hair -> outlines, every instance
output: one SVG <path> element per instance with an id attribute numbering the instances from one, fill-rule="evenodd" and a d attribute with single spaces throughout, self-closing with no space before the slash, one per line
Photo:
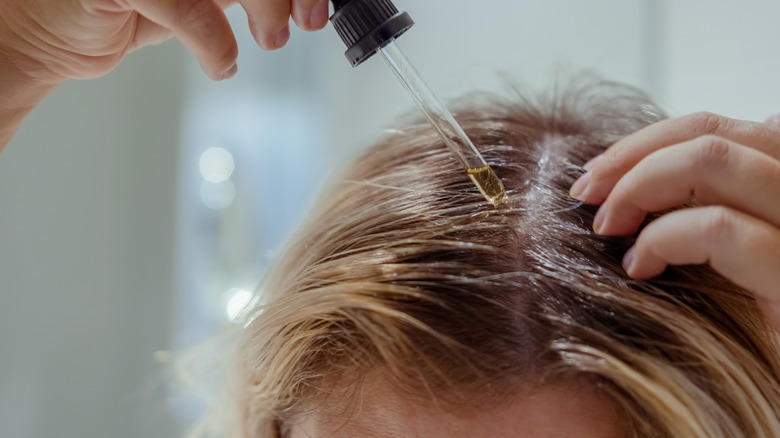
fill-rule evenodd
<path id="1" fill-rule="evenodd" d="M 638 437 L 780 437 L 777 335 L 764 320 L 752 296 L 705 266 L 669 267 L 661 277 L 648 281 L 629 280 L 621 266 L 621 257 L 634 241 L 632 237 L 601 237 L 591 231 L 595 208 L 572 200 L 567 194 L 583 163 L 623 137 L 666 117 L 645 95 L 635 89 L 608 82 L 586 80 L 531 99 L 516 91 L 508 96 L 473 96 L 454 115 L 507 188 L 509 208 L 496 210 L 485 201 L 432 128 L 419 120 L 383 139 L 364 153 L 326 195 L 263 289 L 264 302 L 251 312 L 236 351 L 233 394 L 235 437 L 267 437 L 326 398 L 350 401 L 368 374 L 379 369 L 391 384 L 418 400 L 444 406 L 489 405 L 530 385 L 565 379 L 605 392 L 621 411 L 631 434 Z"/>

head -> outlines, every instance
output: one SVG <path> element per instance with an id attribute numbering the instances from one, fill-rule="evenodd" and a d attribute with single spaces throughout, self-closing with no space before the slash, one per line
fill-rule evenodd
<path id="1" fill-rule="evenodd" d="M 236 435 L 243 437 L 327 437 L 404 436 L 753 437 L 780 436 L 780 391 L 777 378 L 780 367 L 774 335 L 749 295 L 705 267 L 674 267 L 653 281 L 628 280 L 619 262 L 633 239 L 599 237 L 590 231 L 596 208 L 581 205 L 567 196 L 582 164 L 622 137 L 664 117 L 642 93 L 612 83 L 575 84 L 534 100 L 515 95 L 470 100 L 455 115 L 504 184 L 510 200 L 508 209 L 498 210 L 487 204 L 430 126 L 416 122 L 372 146 L 324 196 L 320 205 L 265 286 L 266 300 L 252 315 L 237 349 L 235 391 L 237 401 Z"/>

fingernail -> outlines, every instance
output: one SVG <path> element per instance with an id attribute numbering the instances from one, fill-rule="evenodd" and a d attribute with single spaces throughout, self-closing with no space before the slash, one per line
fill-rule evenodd
<path id="1" fill-rule="evenodd" d="M 287 26 L 278 33 L 275 38 L 274 43 L 274 48 L 277 49 L 282 47 L 289 41 L 290 35 L 290 28 L 288 24 Z"/>
<path id="2" fill-rule="evenodd" d="M 232 78 L 237 72 L 238 68 L 237 63 L 234 63 L 232 67 L 223 73 L 220 80 L 224 80 Z"/>
<path id="3" fill-rule="evenodd" d="M 599 154 L 590 160 L 582 166 L 584 170 L 589 171 L 596 167 L 603 157 L 603 154 Z"/>
<path id="4" fill-rule="evenodd" d="M 594 218 L 593 227 L 594 231 L 598 234 L 600 234 L 607 212 L 606 204 L 603 204 L 598 210 Z"/>
<path id="5" fill-rule="evenodd" d="M 313 28 L 320 28 L 326 25 L 329 18 L 329 0 L 321 0 L 312 8 L 309 19 L 309 26 Z"/>
<path id="6" fill-rule="evenodd" d="M 587 172 L 579 177 L 572 186 L 570 190 L 570 196 L 576 199 L 583 201 L 585 200 L 585 192 L 590 182 L 591 176 L 591 172 Z"/>
<path id="7" fill-rule="evenodd" d="M 625 271 L 628 273 L 630 272 L 634 259 L 635 253 L 635 246 L 632 246 L 626 253 L 622 261 L 622 265 Z"/>

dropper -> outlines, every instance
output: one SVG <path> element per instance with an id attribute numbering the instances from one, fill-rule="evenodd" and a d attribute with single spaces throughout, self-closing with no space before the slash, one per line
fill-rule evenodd
<path id="1" fill-rule="evenodd" d="M 354 68 L 378 52 L 382 54 L 387 64 L 452 152 L 455 157 L 464 167 L 468 176 L 488 202 L 497 208 L 505 207 L 508 201 L 503 184 L 485 160 L 449 111 L 433 92 L 398 46 L 395 39 L 413 26 L 414 22 L 407 12 L 400 12 L 390 0 L 333 0 L 335 12 L 330 19 L 348 49 L 345 54 Z"/>

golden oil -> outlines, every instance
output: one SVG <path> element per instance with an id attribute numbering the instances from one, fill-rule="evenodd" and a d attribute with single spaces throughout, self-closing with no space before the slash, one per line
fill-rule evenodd
<path id="1" fill-rule="evenodd" d="M 485 166 L 477 168 L 468 168 L 467 173 L 469 177 L 478 188 L 484 197 L 496 208 L 508 208 L 508 199 L 503 185 L 497 176 L 489 166 Z"/>

